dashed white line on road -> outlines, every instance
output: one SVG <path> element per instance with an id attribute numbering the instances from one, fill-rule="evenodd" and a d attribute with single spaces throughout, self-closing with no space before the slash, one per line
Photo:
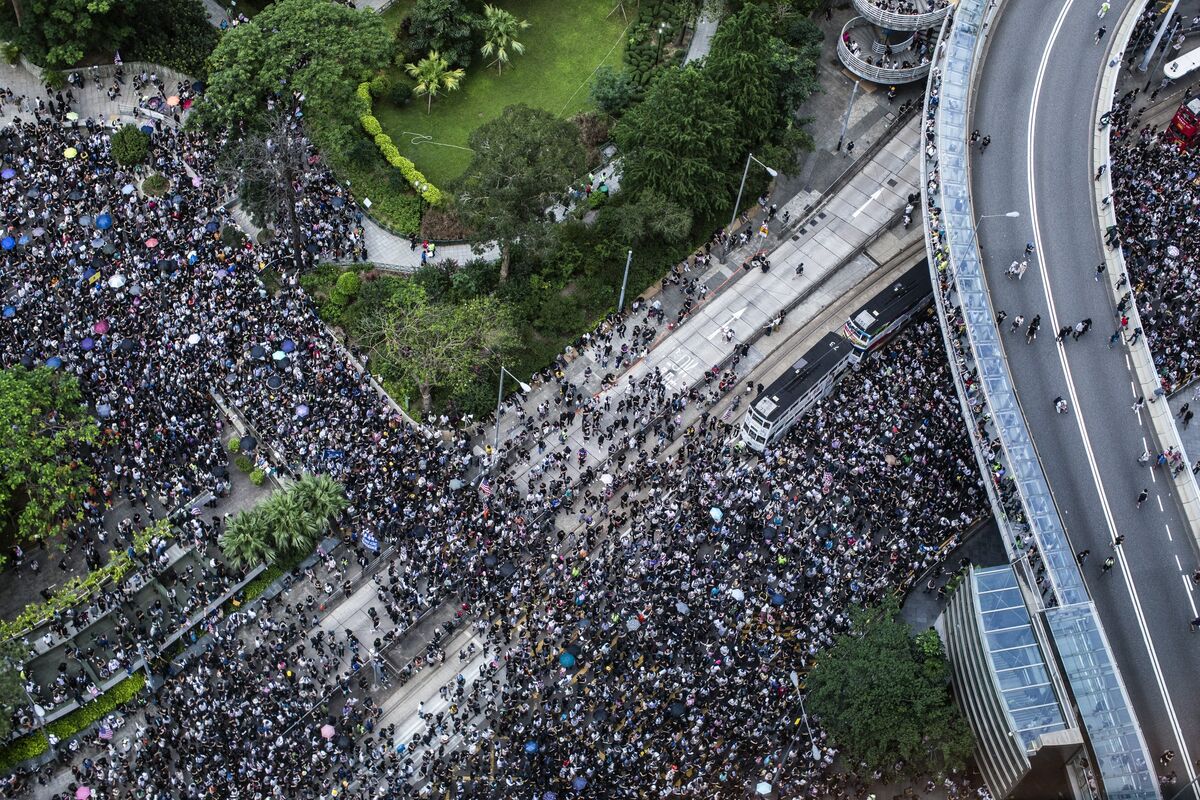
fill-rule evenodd
<path id="1" fill-rule="evenodd" d="M 1164 524 L 1164 527 L 1166 531 L 1168 538 L 1168 540 L 1173 542 L 1173 536 L 1168 525 Z"/>
<path id="2" fill-rule="evenodd" d="M 1164 509 L 1162 501 L 1161 496 L 1156 495 L 1156 499 L 1160 510 L 1161 513 Z"/>
<path id="3" fill-rule="evenodd" d="M 1196 616 L 1200 616 L 1200 611 L 1199 613 L 1192 595 L 1193 591 L 1189 577 L 1186 574 L 1181 576 L 1184 582 L 1185 590 L 1193 616 L 1193 620 Z"/>

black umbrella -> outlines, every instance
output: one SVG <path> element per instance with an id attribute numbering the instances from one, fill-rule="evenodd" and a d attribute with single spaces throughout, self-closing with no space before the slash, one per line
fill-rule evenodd
<path id="1" fill-rule="evenodd" d="M 163 274 L 171 274 L 177 271 L 179 265 L 176 259 L 166 258 L 160 260 L 158 263 Z"/>
<path id="2" fill-rule="evenodd" d="M 218 478 L 224 478 L 228 477 L 229 473 L 227 466 L 223 465 L 218 465 L 212 468 L 211 473 Z"/>
<path id="3" fill-rule="evenodd" d="M 136 350 L 136 344 L 134 340 L 128 338 L 121 341 L 118 348 L 123 352 L 130 353 Z"/>
<path id="4" fill-rule="evenodd" d="M 499 571 L 500 575 L 506 579 L 514 574 L 516 570 L 515 566 L 510 562 L 506 562 L 500 566 Z"/>
<path id="5" fill-rule="evenodd" d="M 687 709 L 684 703 L 677 701 L 670 704 L 668 710 L 671 715 L 677 718 L 683 717 L 686 713 Z"/>
<path id="6" fill-rule="evenodd" d="M 244 452 L 252 452 L 258 447 L 258 440 L 252 435 L 248 435 L 241 438 L 239 446 L 240 450 Z"/>
<path id="7" fill-rule="evenodd" d="M 84 197 L 83 193 L 77 190 L 73 190 L 68 195 L 69 199 L 76 201 L 80 200 Z"/>
<path id="8" fill-rule="evenodd" d="M 282 378 L 277 375 L 271 375 L 267 381 L 267 385 L 272 389 L 279 389 L 282 384 Z"/>
<path id="9" fill-rule="evenodd" d="M 260 345 L 256 345 L 252 347 L 250 352 L 250 356 L 256 359 L 260 359 L 266 356 L 266 349 Z"/>
<path id="10" fill-rule="evenodd" d="M 498 562 L 497 558 L 493 555 L 487 555 L 484 559 L 485 565 L 489 567 L 494 567 Z"/>
<path id="11" fill-rule="evenodd" d="M 593 715 L 592 719 L 596 722 L 603 723 L 609 716 L 608 712 L 603 709 L 598 709 Z"/>

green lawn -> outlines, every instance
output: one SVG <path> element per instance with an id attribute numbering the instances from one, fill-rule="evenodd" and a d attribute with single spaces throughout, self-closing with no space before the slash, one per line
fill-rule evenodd
<path id="1" fill-rule="evenodd" d="M 518 103 L 543 108 L 561 116 L 570 116 L 590 106 L 589 89 L 591 73 L 604 62 L 619 68 L 626 40 L 626 24 L 619 13 L 607 16 L 613 7 L 611 0 L 506 0 L 501 6 L 532 24 L 519 39 L 526 47 L 526 55 L 514 55 L 501 76 L 495 68 L 485 69 L 486 61 L 477 53 L 459 91 L 434 99 L 432 113 L 426 114 L 426 99 L 416 98 L 402 109 L 382 100 L 375 101 L 375 115 L 400 150 L 436 185 L 445 189 L 467 168 L 471 152 L 466 148 L 469 132 L 499 115 L 504 107 Z"/>

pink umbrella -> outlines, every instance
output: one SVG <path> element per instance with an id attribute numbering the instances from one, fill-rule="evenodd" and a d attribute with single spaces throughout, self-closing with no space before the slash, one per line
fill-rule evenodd
<path id="1" fill-rule="evenodd" d="M 335 733 L 335 729 L 333 725 L 327 724 L 321 727 L 320 732 L 321 736 L 326 739 L 332 739 Z"/>
<path id="2" fill-rule="evenodd" d="M 79 786 L 76 791 L 75 796 L 77 800 L 86 800 L 91 797 L 92 792 L 90 788 L 86 786 Z"/>
<path id="3" fill-rule="evenodd" d="M 147 239 L 145 243 L 147 247 L 152 248 L 157 246 L 158 242 L 157 238 L 152 237 Z"/>
<path id="4" fill-rule="evenodd" d="M 94 332 L 101 335 L 105 333 L 109 330 L 109 325 L 108 321 L 103 319 L 94 324 L 93 329 Z"/>

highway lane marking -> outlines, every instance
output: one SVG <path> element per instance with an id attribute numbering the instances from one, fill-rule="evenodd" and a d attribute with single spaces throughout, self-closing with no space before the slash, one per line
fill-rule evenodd
<path id="1" fill-rule="evenodd" d="M 1161 513 L 1164 509 L 1161 497 L 1162 496 L 1156 495 L 1156 499 Z M 1178 558 L 1178 556 L 1175 557 Z"/>
<path id="2" fill-rule="evenodd" d="M 852 218 L 856 218 L 869 204 L 877 200 L 883 191 L 883 187 L 880 187 L 861 205 L 852 213 Z"/>
<path id="3" fill-rule="evenodd" d="M 1173 536 L 1168 525 L 1164 524 L 1165 529 L 1167 534 L 1168 540 L 1173 542 Z"/>
<path id="4" fill-rule="evenodd" d="M 1183 571 L 1182 565 L 1178 555 L 1176 554 L 1175 553 L 1174 557 L 1176 561 L 1177 565 L 1181 572 Z"/>
<path id="5" fill-rule="evenodd" d="M 1193 591 L 1192 582 L 1186 574 L 1182 574 L 1182 578 L 1185 586 L 1185 593 L 1188 599 L 1194 619 L 1198 616 L 1200 616 L 1200 612 L 1197 611 L 1197 607 L 1193 598 Z"/>
<path id="6" fill-rule="evenodd" d="M 1121 548 L 1117 548 L 1117 557 L 1134 612 L 1167 713 L 1169 723 L 1181 755 L 1182 764 L 1190 781 L 1196 780 L 1196 772 L 1171 699 L 1128 563 Z M 1040 235 L 1034 163 L 1035 149 L 1035 129 L 1041 92 L 1050 56 L 1074 0 L 1066 0 L 1056 20 L 1041 56 L 1032 93 L 1027 128 L 1027 180 L 1034 241 L 1037 253 L 1045 253 Z M 1117 528 L 1083 419 L 1083 413 L 1064 348 L 1057 348 L 1056 353 L 1064 372 L 1070 397 L 1078 413 L 1074 415 L 1082 440 L 1089 467 L 1101 502 L 1101 509 L 1109 528 L 1110 541 L 1115 541 Z M 1060 327 L 1047 271 L 1042 286 L 1052 327 Z M 1154 770 L 1153 763 L 1148 763 L 1145 768 Z M 1143 733 L 1139 738 L 1145 741 Z"/>

